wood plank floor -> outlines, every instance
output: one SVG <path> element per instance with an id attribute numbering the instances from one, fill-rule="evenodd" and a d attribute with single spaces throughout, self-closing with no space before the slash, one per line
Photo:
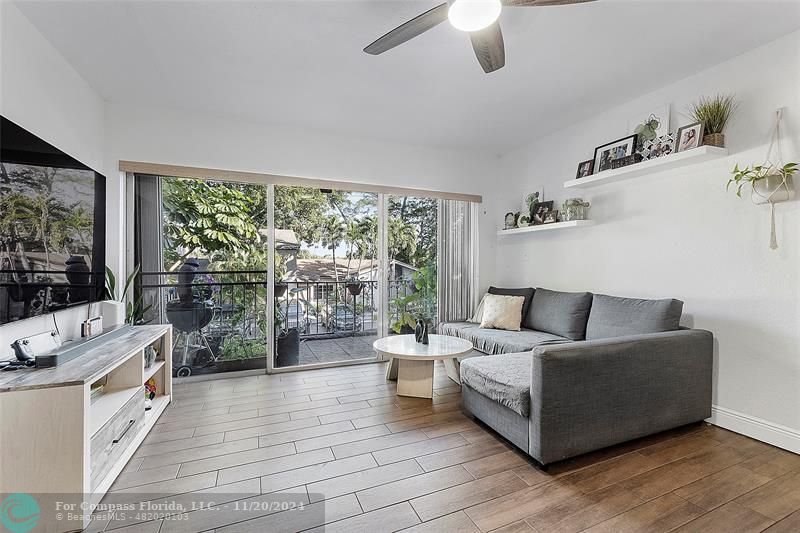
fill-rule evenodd
<path id="1" fill-rule="evenodd" d="M 128 533 L 289 531 L 538 532 L 655 532 L 666 531 L 701 532 L 798 531 L 800 527 L 800 456 L 703 423 L 679 429 L 551 465 L 546 473 L 501 438 L 460 411 L 460 392 L 437 362 L 433 400 L 396 397 L 394 384 L 384 381 L 385 363 L 272 375 L 176 384 L 172 403 L 107 495 L 106 502 L 179 502 L 190 509 L 192 502 L 213 502 L 223 508 L 202 509 L 153 520 L 151 516 L 115 515 L 111 520 L 92 523 L 89 530 Z M 302 501 L 304 512 L 264 503 Z"/>

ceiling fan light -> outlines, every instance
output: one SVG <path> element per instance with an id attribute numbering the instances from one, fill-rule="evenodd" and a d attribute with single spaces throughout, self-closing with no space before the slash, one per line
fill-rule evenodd
<path id="1" fill-rule="evenodd" d="M 451 24 L 457 29 L 468 32 L 478 31 L 487 27 L 496 21 L 500 14 L 502 7 L 500 0 L 457 0 L 449 7 L 448 18 Z"/>

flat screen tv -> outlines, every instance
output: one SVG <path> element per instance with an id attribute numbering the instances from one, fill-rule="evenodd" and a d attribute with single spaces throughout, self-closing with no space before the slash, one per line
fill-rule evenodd
<path id="1" fill-rule="evenodd" d="M 105 244 L 105 177 L 4 117 L 0 117 L 0 324 L 33 317 L 102 299 L 104 286 Z"/>

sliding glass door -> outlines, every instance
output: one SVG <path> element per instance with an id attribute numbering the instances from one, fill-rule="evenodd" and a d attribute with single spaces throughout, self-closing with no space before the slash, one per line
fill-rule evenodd
<path id="1" fill-rule="evenodd" d="M 139 273 L 134 282 L 133 314 L 135 323 L 171 323 L 174 328 L 174 374 L 178 377 L 246 370 L 282 370 L 378 360 L 371 344 L 386 334 L 411 334 L 420 319 L 428 324 L 430 334 L 443 316 L 457 317 L 470 305 L 448 298 L 444 306 L 440 294 L 460 294 L 474 286 L 469 264 L 457 259 L 462 255 L 470 262 L 475 250 L 462 246 L 442 247 L 442 234 L 455 244 L 466 236 L 463 212 L 446 206 L 461 204 L 418 196 L 401 196 L 357 191 L 139 175 L 133 179 L 133 265 Z M 451 280 L 444 279 L 439 263 L 442 257 L 452 268 Z"/>
<path id="2" fill-rule="evenodd" d="M 275 321 L 277 341 L 273 367 L 278 368 L 369 360 L 376 359 L 372 345 L 379 332 L 379 311 L 383 302 L 377 287 L 383 271 L 378 257 L 378 194 L 277 185 L 274 190 Z"/>
<path id="3" fill-rule="evenodd" d="M 387 244 L 388 266 L 387 278 L 389 334 L 410 334 L 414 332 L 417 321 L 421 319 L 426 322 L 430 333 L 434 333 L 437 320 L 437 255 L 438 203 L 437 199 L 409 196 L 387 196 Z"/>

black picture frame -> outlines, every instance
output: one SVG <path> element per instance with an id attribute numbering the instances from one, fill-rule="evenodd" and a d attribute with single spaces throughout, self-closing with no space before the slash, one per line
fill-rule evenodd
<path id="1" fill-rule="evenodd" d="M 536 225 L 541 225 L 547 213 L 553 210 L 554 201 L 550 201 L 542 202 L 538 202 L 534 204 L 531 212 L 531 224 Z"/>
<path id="2" fill-rule="evenodd" d="M 593 168 L 595 174 L 606 170 L 611 170 L 611 161 L 631 155 L 636 151 L 638 136 L 637 134 L 632 134 L 597 147 L 595 150 L 593 160 Z M 618 155 L 612 156 L 606 159 L 602 157 L 603 149 L 608 151 L 605 153 L 610 153 L 610 149 L 618 147 L 624 144 L 626 147 L 624 152 Z"/>
<path id="3" fill-rule="evenodd" d="M 580 179 L 592 175 L 594 170 L 594 159 L 590 159 L 579 163 L 576 173 L 576 179 Z"/>

